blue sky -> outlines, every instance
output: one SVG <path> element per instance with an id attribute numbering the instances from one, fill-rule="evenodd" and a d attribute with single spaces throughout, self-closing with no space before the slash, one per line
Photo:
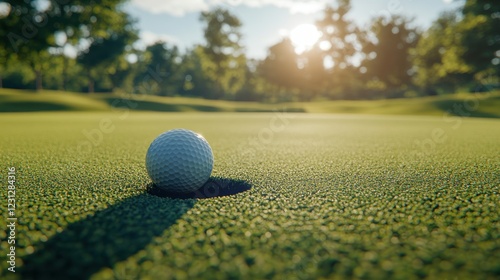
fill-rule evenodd
<path id="1" fill-rule="evenodd" d="M 335 4 L 337 1 L 320 0 L 183 0 L 133 0 L 126 4 L 125 10 L 138 19 L 138 27 L 140 28 L 143 45 L 152 43 L 159 39 L 175 44 L 181 48 L 181 50 L 203 42 L 202 23 L 198 20 L 200 12 L 216 6 L 223 6 L 239 17 L 243 24 L 242 31 L 244 37 L 243 42 L 248 56 L 252 58 L 264 58 L 269 47 L 279 41 L 282 36 L 300 24 L 313 23 L 322 17 L 322 8 L 327 4 Z M 415 18 L 415 23 L 425 28 L 443 11 L 458 7 L 462 4 L 461 0 L 456 1 L 448 0 L 351 0 L 352 8 L 349 17 L 362 26 L 367 24 L 371 18 L 379 15 L 402 14 Z"/>

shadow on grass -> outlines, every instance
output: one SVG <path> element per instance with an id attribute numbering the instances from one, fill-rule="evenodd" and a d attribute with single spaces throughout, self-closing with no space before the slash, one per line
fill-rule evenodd
<path id="1" fill-rule="evenodd" d="M 256 108 L 237 108 L 233 111 L 238 112 L 261 113 L 265 112 L 268 113 L 276 112 L 276 109 L 270 109 L 262 108 L 264 109 Z M 294 113 L 306 113 L 306 110 L 302 108 L 286 108 L 284 110 L 280 110 L 283 112 Z"/>
<path id="2" fill-rule="evenodd" d="M 160 236 L 190 209 L 195 205 L 197 199 L 186 199 L 164 198 L 165 194 L 149 185 L 144 187 L 147 192 L 119 202 L 84 219 L 68 225 L 66 229 L 52 237 L 46 242 L 37 245 L 35 253 L 23 258 L 24 265 L 18 270 L 22 279 L 89 279 L 93 274 L 106 267 L 112 267 L 117 263 L 126 259 L 144 249 L 155 237 Z M 205 185 L 198 190 L 194 196 L 181 198 L 204 198 L 235 194 L 250 189 L 251 185 L 244 181 L 212 177 Z"/>
<path id="3" fill-rule="evenodd" d="M 73 110 L 70 106 L 65 105 L 51 102 L 35 101 L 2 101 L 0 105 L 0 112 L 26 112 L 49 111 L 62 111 Z"/>
<path id="4" fill-rule="evenodd" d="M 239 180 L 217 177 L 211 177 L 202 187 L 195 191 L 191 193 L 186 194 L 182 194 L 170 193 L 166 191 L 156 187 L 153 183 L 147 184 L 147 192 L 153 195 L 161 197 L 165 197 L 185 199 L 201 199 L 226 196 L 232 195 L 246 191 L 251 189 L 251 185 L 247 182 L 243 180 Z"/>
<path id="5" fill-rule="evenodd" d="M 433 105 L 438 108 L 444 112 L 448 112 L 454 116 L 465 117 L 488 118 L 500 118 L 500 114 L 489 113 L 480 111 L 481 109 L 481 105 L 479 102 L 479 107 L 474 110 L 467 110 L 464 105 L 465 102 L 462 100 L 438 100 L 433 102 Z M 472 102 L 469 106 L 473 106 Z"/>
<path id="6" fill-rule="evenodd" d="M 226 112 L 230 111 L 239 112 L 275 112 L 275 109 L 269 108 L 250 108 L 238 107 L 234 109 L 218 107 L 214 106 L 191 104 L 172 104 L 149 101 L 141 100 L 134 100 L 132 101 L 121 98 L 115 97 L 111 97 L 102 99 L 109 105 L 116 108 L 125 107 L 132 110 L 143 111 L 173 112 L 195 111 L 204 112 Z M 298 112 L 302 113 L 307 112 L 302 108 L 288 108 L 284 111 L 289 112 Z"/>
<path id="7" fill-rule="evenodd" d="M 122 107 L 126 105 L 128 109 L 142 111 L 174 112 L 193 111 L 210 112 L 217 112 L 222 111 L 221 108 L 211 106 L 191 104 L 171 104 L 140 100 L 135 100 L 131 101 L 120 98 L 116 98 L 112 97 L 113 98 L 103 98 L 110 106 L 115 107 Z M 133 106 L 128 106 L 127 105 L 132 102 Z"/>

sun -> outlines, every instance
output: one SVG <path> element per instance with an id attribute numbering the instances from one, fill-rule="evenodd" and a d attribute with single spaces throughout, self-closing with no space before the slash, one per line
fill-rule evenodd
<path id="1" fill-rule="evenodd" d="M 296 54 L 300 54 L 307 50 L 311 49 L 321 36 L 322 35 L 315 25 L 311 24 L 301 24 L 296 27 L 290 31 L 290 38 L 295 48 Z"/>

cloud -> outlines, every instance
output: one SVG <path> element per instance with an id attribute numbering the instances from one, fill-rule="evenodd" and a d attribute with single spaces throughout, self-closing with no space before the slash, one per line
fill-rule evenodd
<path id="1" fill-rule="evenodd" d="M 250 7 L 259 8 L 257 7 L 272 6 L 287 9 L 293 14 L 298 13 L 308 14 L 317 12 L 323 9 L 328 0 L 171 0 L 167 1 L 163 0 L 132 0 L 133 5 L 155 14 L 165 13 L 177 16 L 182 16 L 187 13 L 205 11 L 215 6 L 237 6 L 244 5 Z"/>
<path id="2" fill-rule="evenodd" d="M 180 42 L 180 40 L 173 36 L 165 34 L 158 34 L 148 31 L 141 31 L 140 34 L 140 39 L 137 43 L 136 41 L 135 47 L 140 49 L 144 49 L 146 46 L 151 45 L 159 41 L 163 41 L 167 43 L 178 45 Z"/>
<path id="3" fill-rule="evenodd" d="M 293 14 L 299 13 L 308 14 L 314 13 L 319 11 L 323 9 L 324 7 L 329 1 L 323 0 L 234 0 L 228 2 L 239 2 L 240 5 L 246 5 L 251 7 L 274 6 L 287 9 Z"/>
<path id="4" fill-rule="evenodd" d="M 205 0 L 148 0 L 131 0 L 132 4 L 138 7 L 150 12 L 154 14 L 167 13 L 176 16 L 183 16 L 185 13 L 202 11 L 203 10 L 207 10 L 209 7 Z"/>

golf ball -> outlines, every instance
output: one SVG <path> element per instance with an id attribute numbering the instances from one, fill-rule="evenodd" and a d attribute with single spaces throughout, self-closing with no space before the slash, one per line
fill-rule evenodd
<path id="1" fill-rule="evenodd" d="M 149 175 L 155 185 L 160 188 L 169 192 L 176 193 L 188 193 L 197 190 L 207 182 L 212 172 L 214 159 L 210 145 L 203 136 L 190 130 L 182 129 L 174 129 L 161 134 L 152 142 L 147 152 L 146 159 L 146 168 Z"/>

